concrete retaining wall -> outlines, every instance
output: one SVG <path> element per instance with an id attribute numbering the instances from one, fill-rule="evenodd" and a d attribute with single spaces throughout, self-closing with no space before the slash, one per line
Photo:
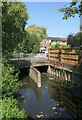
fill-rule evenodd
<path id="1" fill-rule="evenodd" d="M 82 82 L 81 78 L 82 76 L 79 74 L 71 70 L 64 68 L 51 65 L 49 65 L 48 68 L 47 72 L 53 75 L 64 78 L 65 80 L 76 84 L 79 85 L 80 85 L 81 89 L 82 87 Z"/>
<path id="2" fill-rule="evenodd" d="M 39 71 L 35 68 L 32 66 L 30 66 L 30 70 L 29 75 L 34 81 L 38 87 L 41 87 L 41 75 Z"/>

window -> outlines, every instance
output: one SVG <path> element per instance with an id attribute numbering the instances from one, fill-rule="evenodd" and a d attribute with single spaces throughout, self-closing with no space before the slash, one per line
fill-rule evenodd
<path id="1" fill-rule="evenodd" d="M 56 41 L 53 41 L 53 44 L 56 44 Z"/>
<path id="2" fill-rule="evenodd" d="M 58 41 L 58 44 L 62 44 L 62 41 Z"/>
<path id="3" fill-rule="evenodd" d="M 47 45 L 47 40 L 46 43 Z"/>
<path id="4" fill-rule="evenodd" d="M 47 44 L 47 41 L 45 41 L 45 44 Z"/>
<path id="5" fill-rule="evenodd" d="M 65 42 L 65 45 L 67 45 L 67 42 Z"/>
<path id="6" fill-rule="evenodd" d="M 51 42 L 51 40 L 49 40 L 49 45 Z"/>

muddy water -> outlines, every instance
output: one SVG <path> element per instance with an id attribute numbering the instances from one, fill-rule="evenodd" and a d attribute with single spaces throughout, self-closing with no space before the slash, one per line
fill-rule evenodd
<path id="1" fill-rule="evenodd" d="M 75 92 L 73 90 L 75 89 L 71 83 L 70 84 L 65 82 L 65 81 L 57 77 L 54 77 L 46 73 L 42 73 L 42 87 L 40 88 L 38 88 L 31 78 L 27 76 L 22 81 L 21 79 L 21 83 L 24 85 L 20 88 L 19 92 L 21 93 L 21 98 L 24 98 L 20 101 L 20 105 L 19 106 L 24 109 L 26 114 L 33 118 L 41 118 L 39 117 L 46 118 L 76 118 L 77 116 L 77 102 L 78 100 L 76 96 L 76 99 L 73 93 Z"/>

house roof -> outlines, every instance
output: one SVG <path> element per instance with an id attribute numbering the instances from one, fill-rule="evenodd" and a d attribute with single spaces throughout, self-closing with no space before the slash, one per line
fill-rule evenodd
<path id="1" fill-rule="evenodd" d="M 47 38 L 53 41 L 67 41 L 67 38 L 57 37 L 49 37 Z"/>
<path id="2" fill-rule="evenodd" d="M 47 39 L 53 41 L 63 41 L 67 42 L 67 38 L 59 37 L 44 37 L 41 41 L 44 39 Z"/>

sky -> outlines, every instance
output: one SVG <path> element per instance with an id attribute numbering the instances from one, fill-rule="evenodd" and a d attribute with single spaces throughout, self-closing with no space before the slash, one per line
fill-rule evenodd
<path id="1" fill-rule="evenodd" d="M 76 16 L 72 18 L 69 18 L 66 20 L 61 19 L 63 18 L 63 15 L 64 13 L 58 11 L 58 9 L 62 8 L 63 7 L 65 6 L 63 5 L 69 6 L 70 4 L 70 2 L 25 2 L 23 3 L 27 6 L 27 10 L 29 15 L 29 21 L 28 19 L 26 28 L 28 25 L 35 24 L 39 26 L 43 26 L 47 28 L 47 31 L 48 37 L 64 37 L 66 38 L 70 33 L 74 33 L 75 34 L 80 31 L 80 19 L 78 15 L 76 15 Z"/>

